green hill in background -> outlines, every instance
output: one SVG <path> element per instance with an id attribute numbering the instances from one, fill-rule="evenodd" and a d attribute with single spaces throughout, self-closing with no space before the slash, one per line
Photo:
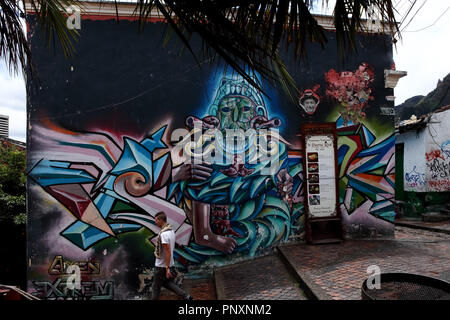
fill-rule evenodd
<path id="1" fill-rule="evenodd" d="M 416 115 L 418 117 L 432 112 L 444 106 L 450 105 L 450 72 L 443 80 L 439 80 L 438 84 L 435 90 L 434 90 L 425 96 L 415 96 L 407 100 L 403 103 L 395 107 L 396 115 L 396 123 L 400 122 L 400 121 L 409 119 L 412 115 Z"/>

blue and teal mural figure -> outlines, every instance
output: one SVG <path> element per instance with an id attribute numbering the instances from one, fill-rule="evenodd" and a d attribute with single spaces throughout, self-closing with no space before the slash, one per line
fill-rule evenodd
<path id="1" fill-rule="evenodd" d="M 262 94 L 253 88 L 240 77 L 227 76 L 223 78 L 215 92 L 214 100 L 208 109 L 210 113 L 202 119 L 190 115 L 186 120 L 186 124 L 191 130 L 180 144 L 187 161 L 194 163 L 188 167 L 191 171 L 190 179 L 182 179 L 172 185 L 168 198 L 174 197 L 192 219 L 195 242 L 176 252 L 188 261 L 201 262 L 211 256 L 247 251 L 253 256 L 256 250 L 269 247 L 280 241 L 286 241 L 291 234 L 293 226 L 298 216 L 292 216 L 292 193 L 294 184 L 293 177 L 298 179 L 301 165 L 298 159 L 294 165 L 289 161 L 287 143 L 274 128 L 281 126 L 280 118 L 270 118 Z"/>

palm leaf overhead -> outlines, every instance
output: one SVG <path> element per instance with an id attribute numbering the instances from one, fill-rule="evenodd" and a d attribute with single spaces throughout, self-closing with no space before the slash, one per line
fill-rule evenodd
<path id="1" fill-rule="evenodd" d="M 25 7 L 25 2 L 28 2 L 33 7 L 41 26 L 41 31 L 44 35 L 49 46 L 58 43 L 66 57 L 73 54 L 75 50 L 73 43 L 77 38 L 78 34 L 76 30 L 71 30 L 67 28 L 67 19 L 65 14 L 66 8 L 72 5 L 76 5 L 80 6 L 80 1 L 66 0 L 33 0 L 29 1 L 21 0 L 0 0 L 0 58 L 5 59 L 8 68 L 10 72 L 16 74 L 20 71 L 25 75 L 27 72 L 27 66 L 34 71 L 33 67 L 30 48 L 26 38 L 24 27 Z"/>
<path id="2" fill-rule="evenodd" d="M 312 13 L 317 6 L 329 7 L 328 0 L 203 0 L 135 0 L 135 13 L 137 17 L 139 29 L 144 28 L 148 18 L 156 13 L 164 17 L 170 27 L 168 34 L 175 35 L 196 59 L 199 54 L 214 60 L 220 58 L 253 85 L 261 89 L 261 85 L 254 77 L 250 77 L 248 70 L 257 71 L 264 79 L 280 84 L 293 98 L 296 91 L 295 84 L 278 55 L 283 38 L 288 47 L 294 45 L 294 57 L 306 57 L 306 42 L 316 42 L 323 46 L 328 42 L 323 28 Z M 392 0 L 336 0 L 333 13 L 333 21 L 336 30 L 338 49 L 342 56 L 349 50 L 355 50 L 355 35 L 361 31 L 366 31 L 365 17 L 372 8 L 378 8 L 378 14 L 382 24 L 393 36 L 399 34 L 398 25 Z M 0 0 L 0 54 L 7 59 L 8 66 L 14 70 L 31 62 L 30 50 L 20 25 L 20 16 L 24 14 L 22 2 L 13 0 Z M 64 0 L 26 0 L 34 7 L 49 46 L 58 40 L 66 56 L 74 52 L 73 40 L 77 40 L 77 32 L 67 29 L 64 8 L 73 4 L 80 5 L 84 1 Z M 193 34 L 198 34 L 204 42 L 200 53 L 195 53 L 190 45 L 190 39 Z M 116 7 L 116 14 L 118 20 L 120 0 L 113 0 Z"/>
<path id="3" fill-rule="evenodd" d="M 29 47 L 27 43 L 25 35 L 23 31 L 23 26 L 20 18 L 23 17 L 23 11 L 17 2 L 12 0 L 0 0 L 0 56 L 5 60 L 10 72 L 17 73 L 21 66 L 25 66 L 30 56 L 31 56 Z"/>

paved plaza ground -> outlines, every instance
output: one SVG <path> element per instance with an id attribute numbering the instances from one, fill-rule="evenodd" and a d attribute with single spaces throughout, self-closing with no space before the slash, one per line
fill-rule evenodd
<path id="1" fill-rule="evenodd" d="M 185 279 L 183 286 L 198 300 L 209 300 L 213 299 L 228 300 L 302 300 L 309 299 L 344 300 L 360 300 L 363 281 L 370 275 L 367 271 L 368 266 L 378 266 L 382 273 L 395 272 L 403 272 L 419 274 L 438 278 L 450 282 L 450 235 L 443 230 L 449 230 L 449 224 L 443 223 L 432 228 L 443 229 L 439 232 L 396 225 L 395 239 L 347 240 L 341 244 L 311 245 L 302 243 L 279 246 L 275 254 L 216 269 L 213 278 L 201 279 Z M 164 291 L 161 299 L 179 299 L 171 293 Z"/>

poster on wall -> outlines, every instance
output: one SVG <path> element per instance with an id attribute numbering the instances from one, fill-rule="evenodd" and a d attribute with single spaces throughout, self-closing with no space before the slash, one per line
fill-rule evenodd
<path id="1" fill-rule="evenodd" d="M 309 135 L 305 137 L 306 145 L 307 191 L 307 196 L 309 208 L 309 212 L 312 217 L 324 217 L 336 215 L 336 200 L 335 165 L 335 151 L 334 138 L 332 134 L 326 135 Z"/>

